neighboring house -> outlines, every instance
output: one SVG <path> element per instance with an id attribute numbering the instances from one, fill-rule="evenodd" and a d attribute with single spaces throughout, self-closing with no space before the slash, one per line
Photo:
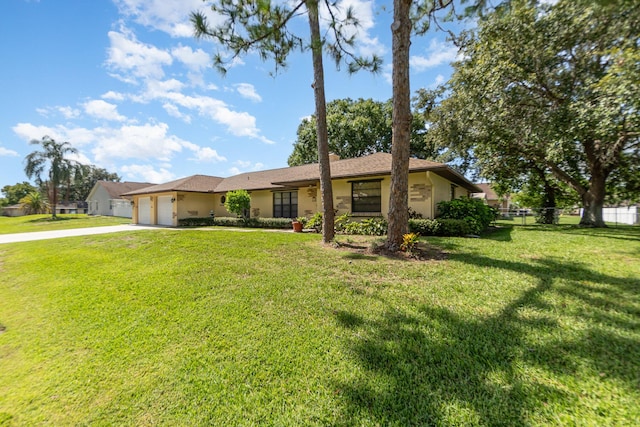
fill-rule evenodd
<path id="1" fill-rule="evenodd" d="M 2 208 L 2 215 L 5 216 L 10 217 L 14 217 L 23 216 L 27 214 L 26 208 L 21 204 L 14 204 L 16 205 L 6 206 Z"/>
<path id="2" fill-rule="evenodd" d="M 122 197 L 122 194 L 155 185 L 151 183 L 131 182 L 98 181 L 94 186 L 87 197 L 88 213 L 90 215 L 114 216 L 132 218 L 132 197 Z"/>
<path id="3" fill-rule="evenodd" d="M 133 223 L 177 226 L 179 219 L 194 217 L 221 216 L 232 216 L 224 207 L 225 195 L 228 191 L 244 189 L 251 194 L 250 217 L 279 217 L 294 218 L 300 216 L 309 216 L 322 211 L 321 196 L 319 188 L 319 164 L 309 164 L 300 166 L 245 173 L 226 178 L 198 175 L 125 193 L 134 199 Z M 355 217 L 387 216 L 391 176 L 391 153 L 377 153 L 368 156 L 342 160 L 332 155 L 331 170 L 334 205 L 338 215 L 348 212 Z M 409 206 L 425 218 L 435 218 L 437 203 L 481 191 L 478 187 L 446 165 L 421 159 L 410 159 L 409 189 Z"/>
<path id="4" fill-rule="evenodd" d="M 58 202 L 55 208 L 56 210 L 56 214 L 86 214 L 88 209 L 87 203 L 83 201 L 75 202 L 66 202 L 62 201 Z"/>
<path id="5" fill-rule="evenodd" d="M 483 200 L 490 206 L 500 210 L 500 212 L 508 212 L 510 208 L 511 204 L 510 196 L 508 194 L 501 197 L 494 191 L 490 183 L 480 183 L 475 185 L 483 191 L 477 193 L 473 193 L 472 196 L 474 198 L 478 198 Z"/>

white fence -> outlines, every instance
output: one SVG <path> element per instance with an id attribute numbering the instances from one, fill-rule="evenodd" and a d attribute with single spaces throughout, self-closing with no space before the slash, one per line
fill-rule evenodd
<path id="1" fill-rule="evenodd" d="M 610 224 L 640 225 L 640 208 L 633 206 L 631 207 L 603 208 L 603 217 L 604 221 Z M 500 209 L 500 214 L 502 218 L 507 218 L 522 222 L 522 224 L 535 223 L 535 216 L 542 214 L 544 209 L 518 209 L 504 210 Z M 558 221 L 560 215 L 570 213 L 558 208 L 554 210 L 554 223 Z M 578 214 L 581 218 L 584 209 L 580 209 Z"/>
<path id="2" fill-rule="evenodd" d="M 640 213 L 637 206 L 632 206 L 629 207 L 603 208 L 603 218 L 605 222 L 613 223 L 618 224 L 624 224 L 633 225 L 640 224 Z M 582 210 L 581 208 L 580 215 L 582 215 Z"/>

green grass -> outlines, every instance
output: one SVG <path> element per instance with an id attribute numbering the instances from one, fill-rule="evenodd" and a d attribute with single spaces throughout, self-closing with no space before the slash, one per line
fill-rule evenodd
<path id="1" fill-rule="evenodd" d="M 79 228 L 104 226 L 124 224 L 130 224 L 132 219 L 128 218 L 105 216 L 90 216 L 83 214 L 61 214 L 57 215 L 57 219 L 53 220 L 50 214 L 44 215 L 32 215 L 17 217 L 6 217 L 0 216 L 0 234 L 20 233 Z"/>
<path id="2" fill-rule="evenodd" d="M 255 231 L 149 230 L 0 246 L 0 325 L 7 330 L 0 333 L 0 425 L 26 425 L 391 425 L 639 425 L 640 412 L 640 227 L 623 227 L 595 230 L 564 226 L 523 226 L 501 229 L 480 239 L 430 238 L 429 246 L 447 252 L 447 260 L 411 261 L 323 247 L 317 235 Z M 344 244 L 358 239 L 339 237 Z"/>

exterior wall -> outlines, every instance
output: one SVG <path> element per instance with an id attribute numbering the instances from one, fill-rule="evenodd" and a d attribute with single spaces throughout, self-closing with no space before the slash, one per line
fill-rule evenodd
<path id="1" fill-rule="evenodd" d="M 321 211 L 321 199 L 319 185 L 313 185 L 315 186 L 304 187 L 298 188 L 298 216 L 304 216 L 308 218 L 312 216 L 317 212 Z"/>
<path id="2" fill-rule="evenodd" d="M 132 212 L 133 210 L 131 205 L 131 201 L 126 199 L 111 199 L 111 204 L 113 212 L 113 216 L 129 218 L 132 218 Z"/>
<path id="3" fill-rule="evenodd" d="M 259 190 L 250 192 L 251 200 L 250 213 L 250 217 L 255 218 L 259 217 L 268 218 L 273 217 L 273 192 L 269 190 Z"/>
<path id="4" fill-rule="evenodd" d="M 409 198 L 408 202 L 409 208 L 413 209 L 415 212 L 421 214 L 423 218 L 434 218 L 433 203 L 433 184 L 428 178 L 425 172 L 409 173 L 409 189 L 408 194 Z"/>
<path id="5" fill-rule="evenodd" d="M 217 206 L 220 200 L 220 195 L 216 195 L 209 193 L 178 192 L 173 195 L 176 199 L 174 206 L 174 226 L 178 226 L 178 220 L 188 218 L 200 218 L 209 217 L 212 210 L 213 210 L 215 215 L 218 215 Z"/>
<path id="6" fill-rule="evenodd" d="M 455 198 L 457 199 L 463 197 L 470 197 L 470 195 L 469 191 L 459 186 L 458 185 L 455 189 Z"/>
<path id="7" fill-rule="evenodd" d="M 106 190 L 102 186 L 98 186 L 95 191 L 87 201 L 88 205 L 88 215 L 96 215 L 109 216 L 113 215 L 113 213 L 110 202 L 110 196 Z"/>
<path id="8" fill-rule="evenodd" d="M 427 176 L 428 180 L 432 182 L 432 215 L 427 218 L 433 218 L 438 215 L 437 208 L 437 204 L 442 201 L 451 201 L 451 182 L 448 180 L 436 174 L 431 172 L 427 172 Z"/>

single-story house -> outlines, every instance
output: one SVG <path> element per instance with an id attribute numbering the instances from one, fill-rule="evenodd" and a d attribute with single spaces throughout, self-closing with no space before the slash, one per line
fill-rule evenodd
<path id="1" fill-rule="evenodd" d="M 86 214 L 88 209 L 87 203 L 83 201 L 73 202 L 59 201 L 56 205 L 55 210 L 56 208 L 56 214 Z"/>
<path id="2" fill-rule="evenodd" d="M 87 198 L 86 202 L 88 206 L 88 214 L 93 215 L 114 216 L 132 218 L 132 197 L 121 197 L 122 194 L 155 185 L 154 183 L 138 182 L 126 182 L 98 181 L 91 190 Z"/>
<path id="3" fill-rule="evenodd" d="M 14 205 L 6 206 L 2 208 L 2 214 L 3 216 L 12 217 L 17 217 L 27 215 L 27 209 L 21 204 L 16 204 Z"/>
<path id="4" fill-rule="evenodd" d="M 478 183 L 475 185 L 483 191 L 477 193 L 473 193 L 471 197 L 480 199 L 485 201 L 486 204 L 499 210 L 503 213 L 507 213 L 509 211 L 511 204 L 511 200 L 508 194 L 502 196 L 498 196 L 498 195 L 492 187 L 492 183 Z"/>
<path id="5" fill-rule="evenodd" d="M 195 175 L 174 181 L 129 192 L 123 195 L 133 197 L 133 223 L 177 226 L 179 219 L 194 217 L 221 216 L 233 216 L 224 208 L 225 194 L 233 190 L 247 190 L 251 196 L 250 217 L 277 217 L 294 218 L 300 216 L 310 216 L 322 210 L 319 182 L 319 164 L 308 164 L 300 166 L 244 173 L 226 178 L 201 175 Z M 331 172 L 334 204 L 337 214 L 349 213 L 355 217 L 367 217 L 386 216 L 388 210 L 392 157 L 387 153 L 377 153 L 367 156 L 342 160 L 335 156 L 331 157 Z M 409 163 L 409 206 L 425 218 L 435 218 L 437 203 L 480 192 L 479 188 L 445 164 L 412 158 Z"/>

